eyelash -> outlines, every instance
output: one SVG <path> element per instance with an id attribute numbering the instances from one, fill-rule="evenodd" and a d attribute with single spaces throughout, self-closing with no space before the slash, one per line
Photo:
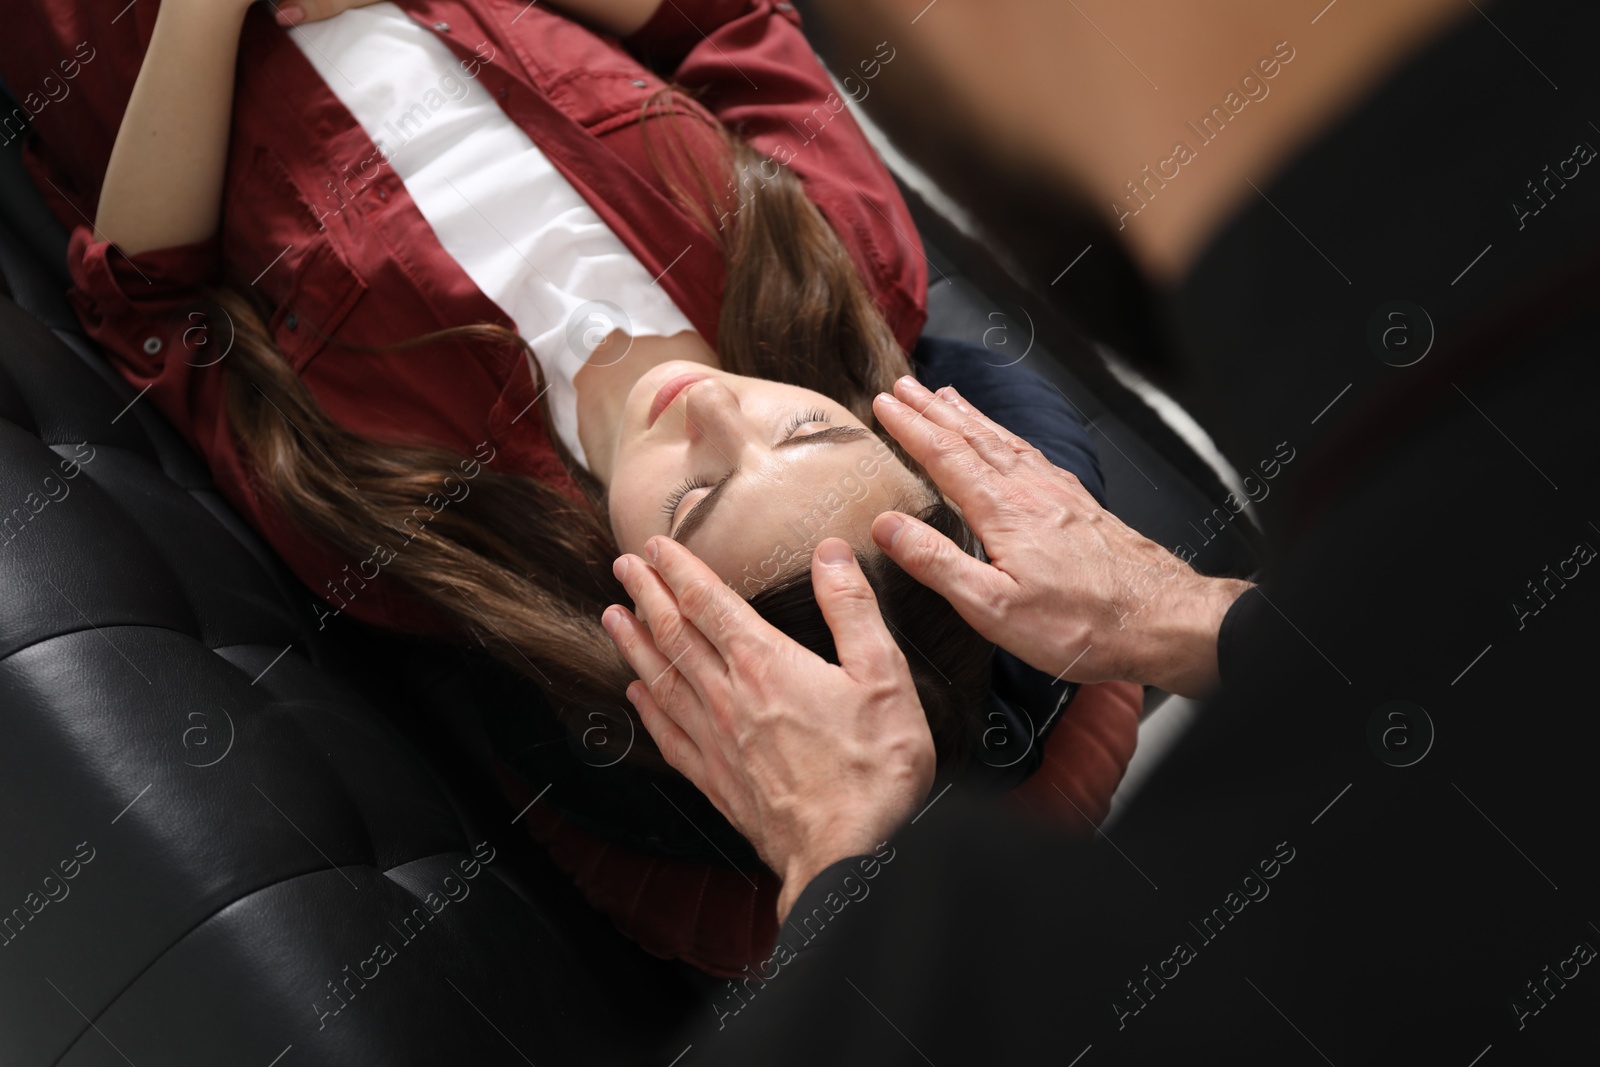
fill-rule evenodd
<path id="1" fill-rule="evenodd" d="M 819 409 L 809 409 L 798 413 L 790 420 L 784 435 L 784 440 L 792 437 L 802 426 L 812 422 L 830 423 L 831 421 L 826 412 Z"/>
<path id="2" fill-rule="evenodd" d="M 669 522 L 675 517 L 677 509 L 686 495 L 695 489 L 707 487 L 710 483 L 698 478 L 690 478 L 673 490 L 668 496 L 661 509 Z M 787 426 L 783 436 L 785 440 L 790 438 L 803 426 L 813 422 L 832 423 L 827 413 L 819 409 L 808 409 L 793 416 Z"/>
<path id="3" fill-rule="evenodd" d="M 694 489 L 706 487 L 709 483 L 701 479 L 691 478 L 683 483 L 672 491 L 663 505 L 661 510 L 670 522 L 675 515 L 678 507 L 684 497 Z"/>

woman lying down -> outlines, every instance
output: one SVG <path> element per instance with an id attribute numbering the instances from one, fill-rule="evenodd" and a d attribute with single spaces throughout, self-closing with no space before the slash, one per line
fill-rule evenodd
<path id="1" fill-rule="evenodd" d="M 169 0 L 93 32 L 98 56 L 79 73 L 80 106 L 99 110 L 110 147 L 59 109 L 38 115 L 31 164 L 62 176 L 60 214 L 97 212 L 71 235 L 72 298 L 87 330 L 205 456 L 221 488 L 321 598 L 320 625 L 341 614 L 396 631 L 483 647 L 537 684 L 572 734 L 634 715 L 623 694 L 635 677 L 600 625 L 605 607 L 626 599 L 611 562 L 662 533 L 691 549 L 764 617 L 827 660 L 836 656 L 808 577 L 813 547 L 833 535 L 853 545 L 911 670 L 946 772 L 985 762 L 999 673 L 1017 674 L 945 601 L 886 560 L 867 532 L 877 513 L 903 510 L 976 552 L 962 518 L 874 418 L 870 400 L 915 366 L 932 387 L 952 381 L 998 418 L 1035 416 L 1020 430 L 1097 488 L 1094 452 L 1074 417 L 1032 373 L 988 366 L 982 349 L 924 338 L 926 266 L 904 203 L 785 8 L 765 1 L 560 0 L 502 19 L 504 5 L 462 4 L 470 24 L 426 23 L 402 4 L 307 0 L 270 7 L 241 0 Z M 719 848 L 696 857 L 654 852 L 557 789 L 524 820 L 593 902 L 647 949 L 726 975 L 771 952 L 776 876 Z M 1139 690 L 1120 683 L 1078 691 L 1018 795 L 1077 822 L 1101 816 L 1132 747 Z M 3 46 L 8 84 L 20 84 L 40 55 L 69 52 L 83 14 L 63 0 Z M 642 728 L 600 788 L 630 789 L 671 775 Z M 97 207 L 64 191 L 94 187 L 106 159 Z M 520 809 L 534 789 L 508 779 L 507 794 Z M 1025 709 L 1038 724 L 1058 707 Z"/>

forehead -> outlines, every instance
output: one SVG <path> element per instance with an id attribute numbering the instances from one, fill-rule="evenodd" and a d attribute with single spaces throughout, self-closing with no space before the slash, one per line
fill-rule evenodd
<path id="1" fill-rule="evenodd" d="M 874 436 L 848 442 L 799 449 L 792 455 L 770 452 L 759 466 L 743 468 L 727 488 L 713 515 L 686 542 L 696 555 L 747 599 L 782 577 L 809 567 L 811 555 L 817 543 L 830 536 L 844 537 L 860 550 L 869 540 L 868 529 L 878 513 L 907 506 L 925 492 L 916 476 L 898 461 L 887 445 Z"/>

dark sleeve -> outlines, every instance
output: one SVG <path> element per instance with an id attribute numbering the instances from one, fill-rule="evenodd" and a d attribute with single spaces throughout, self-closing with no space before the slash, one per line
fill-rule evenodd
<path id="1" fill-rule="evenodd" d="M 863 857 L 851 857 L 827 868 L 804 890 L 779 934 L 791 948 L 808 939 L 803 951 L 778 953 L 757 969 L 761 982 L 737 983 L 747 1003 L 730 1000 L 694 1034 L 685 1034 L 665 1059 L 692 1041 L 696 1062 L 706 1066 L 758 1063 L 769 1065 L 924 1063 L 907 1039 L 933 1063 L 1067 1063 L 1088 1043 L 1112 1040 L 1116 1021 L 1108 1006 L 1141 964 L 1107 951 L 1147 923 L 1155 894 L 1133 892 L 1124 876 L 1125 862 L 1108 848 L 1077 848 L 1035 821 L 1010 817 L 956 788 L 895 836 L 893 858 L 850 899 L 840 889 Z M 1114 895 L 1079 890 L 1085 879 L 1090 886 L 1116 886 Z"/>
<path id="2" fill-rule="evenodd" d="M 799 894 L 791 908 L 790 917 L 815 914 L 819 909 L 826 910 L 826 902 L 830 894 L 843 897 L 846 890 L 845 879 L 855 877 L 861 868 L 875 861 L 871 855 L 847 856 L 835 862 L 816 875 Z M 802 949 L 812 942 L 806 941 L 796 947 Z"/>
<path id="3" fill-rule="evenodd" d="M 1224 686 L 1236 681 L 1243 671 L 1243 661 L 1247 656 L 1251 632 L 1270 622 L 1276 614 L 1259 586 L 1253 586 L 1238 597 L 1226 612 L 1219 629 L 1217 651 L 1219 673 Z"/>

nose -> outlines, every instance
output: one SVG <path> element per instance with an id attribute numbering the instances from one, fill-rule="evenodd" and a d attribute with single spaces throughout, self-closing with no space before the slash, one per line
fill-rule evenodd
<path id="1" fill-rule="evenodd" d="M 690 386 L 681 397 L 685 405 L 685 433 L 692 445 L 703 444 L 721 454 L 728 461 L 737 461 L 737 457 L 755 437 L 755 428 L 742 410 L 737 394 L 715 378 L 708 378 Z"/>

